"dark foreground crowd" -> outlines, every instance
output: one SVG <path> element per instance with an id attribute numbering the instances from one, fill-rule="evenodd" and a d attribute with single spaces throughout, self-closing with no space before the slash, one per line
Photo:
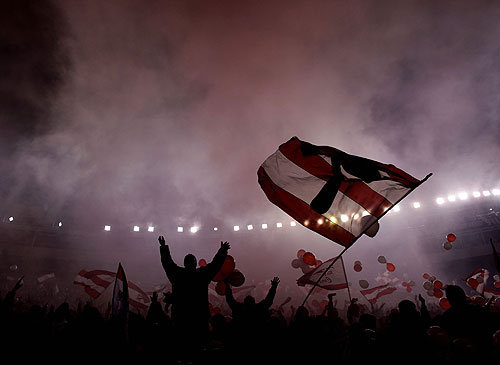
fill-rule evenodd
<path id="1" fill-rule="evenodd" d="M 89 304 L 72 311 L 68 303 L 62 303 L 58 308 L 35 306 L 27 308 L 16 298 L 19 285 L 0 299 L 0 341 L 5 359 L 11 354 L 16 362 L 48 360 L 54 362 L 108 361 L 137 362 L 155 361 L 166 364 L 190 363 L 203 364 L 251 364 L 359 363 L 363 361 L 391 363 L 409 362 L 454 363 L 488 361 L 500 361 L 500 313 L 492 300 L 481 306 L 469 303 L 463 289 L 450 284 L 445 291 L 451 307 L 443 313 L 431 316 L 423 298 L 419 296 L 418 304 L 408 300 L 401 301 L 397 308 L 367 312 L 353 299 L 343 320 L 330 294 L 323 313 L 312 316 L 306 307 L 299 307 L 286 319 L 283 306 L 277 307 L 272 303 L 279 285 L 279 278 L 273 278 L 268 295 L 260 303 L 248 295 L 241 303 L 233 297 L 231 287 L 227 284 L 226 299 L 232 314 L 210 313 L 206 291 L 210 281 L 220 268 L 230 246 L 223 242 L 213 261 L 204 268 L 196 268 L 196 259 L 187 254 L 183 268 L 173 264 L 167 244 L 160 238 L 162 263 L 172 284 L 172 290 L 161 303 L 155 293 L 146 317 L 130 312 L 126 323 L 108 313 L 103 314 Z"/>

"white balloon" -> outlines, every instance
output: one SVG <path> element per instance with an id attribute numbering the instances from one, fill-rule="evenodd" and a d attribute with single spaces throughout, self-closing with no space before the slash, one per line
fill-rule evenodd
<path id="1" fill-rule="evenodd" d="M 366 280 L 359 280 L 359 284 L 361 288 L 365 289 L 368 288 L 369 284 Z"/>
<path id="2" fill-rule="evenodd" d="M 386 258 L 383 256 L 379 256 L 377 260 L 378 260 L 379 263 L 383 264 L 387 263 Z"/>
<path id="3" fill-rule="evenodd" d="M 428 290 L 427 293 L 427 295 L 432 297 L 433 295 L 434 297 L 434 291 L 432 290 Z"/>
<path id="4" fill-rule="evenodd" d="M 446 250 L 448 250 L 452 249 L 453 246 L 452 245 L 450 242 L 446 242 L 444 243 L 443 244 L 443 248 Z"/>
<path id="5" fill-rule="evenodd" d="M 423 286 L 425 290 L 429 290 L 428 291 L 432 289 L 433 286 L 431 282 L 427 281 L 425 282 L 424 282 Z"/>
<path id="6" fill-rule="evenodd" d="M 415 286 L 416 284 L 413 280 L 409 282 L 410 287 L 411 286 Z"/>
<path id="7" fill-rule="evenodd" d="M 354 263 L 354 267 L 356 265 L 361 265 L 361 262 L 359 261 L 355 261 Z"/>

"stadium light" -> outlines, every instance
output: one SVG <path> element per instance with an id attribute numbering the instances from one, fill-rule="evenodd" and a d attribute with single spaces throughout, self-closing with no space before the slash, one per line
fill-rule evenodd
<path id="1" fill-rule="evenodd" d="M 420 202 L 414 202 L 413 204 L 413 208 L 417 209 L 421 207 L 421 206 Z"/>
<path id="2" fill-rule="evenodd" d="M 154 226 L 148 226 L 148 232 L 154 232 Z"/>
<path id="3" fill-rule="evenodd" d="M 107 225 L 105 225 L 104 228 L 105 231 L 110 231 L 111 230 L 111 226 Z"/>
<path id="4" fill-rule="evenodd" d="M 234 231 L 239 231 L 240 227 L 236 225 L 233 227 Z"/>
<path id="5" fill-rule="evenodd" d="M 14 217 L 12 216 L 11 216 L 8 218 L 9 222 L 13 222 L 14 221 Z"/>
<path id="6" fill-rule="evenodd" d="M 343 222 L 347 222 L 349 219 L 347 215 L 342 214 L 341 217 L 341 221 Z"/>
<path id="7" fill-rule="evenodd" d="M 481 193 L 484 194 L 482 195 L 486 197 L 491 195 L 490 191 L 489 190 L 485 190 Z"/>
<path id="8" fill-rule="evenodd" d="M 468 194 L 465 192 L 460 192 L 458 195 L 458 196 L 460 200 L 464 200 L 468 199 Z"/>
<path id="9" fill-rule="evenodd" d="M 179 226 L 177 228 L 177 232 L 182 233 L 183 231 L 183 227 Z"/>
<path id="10" fill-rule="evenodd" d="M 140 227 L 138 226 L 134 226 L 133 229 L 134 232 L 139 232 L 140 231 Z"/>
<path id="11" fill-rule="evenodd" d="M 58 223 L 58 227 L 62 227 L 63 223 L 61 221 Z"/>
<path id="12" fill-rule="evenodd" d="M 441 205 L 445 203 L 445 199 L 443 197 L 440 197 L 436 198 L 436 203 L 439 205 Z"/>
<path id="13" fill-rule="evenodd" d="M 394 212 L 399 212 L 400 210 L 400 206 L 399 205 L 395 205 L 393 209 Z M 355 219 L 357 219 L 356 217 Z"/>
<path id="14" fill-rule="evenodd" d="M 447 199 L 448 199 L 449 202 L 455 202 L 456 200 L 456 199 L 455 195 L 448 195 Z"/>
<path id="15" fill-rule="evenodd" d="M 477 198 L 481 197 L 481 193 L 477 191 L 475 191 L 472 193 L 473 197 Z"/>
<path id="16" fill-rule="evenodd" d="M 496 188 L 494 189 L 492 189 L 492 194 L 496 196 L 500 195 L 500 189 Z"/>
<path id="17" fill-rule="evenodd" d="M 214 231 L 218 231 L 218 228 L 216 227 L 213 228 Z"/>
<path id="18" fill-rule="evenodd" d="M 277 228 L 281 228 L 282 227 L 282 223 L 280 222 L 279 221 L 276 225 Z"/>
<path id="19" fill-rule="evenodd" d="M 264 223 L 261 225 L 262 229 L 267 229 L 268 227 L 268 225 Z"/>
<path id="20" fill-rule="evenodd" d="M 291 221 L 290 224 L 290 226 L 295 227 L 296 226 L 296 222 L 295 221 Z"/>
<path id="21" fill-rule="evenodd" d="M 191 234 L 192 233 L 196 233 L 199 229 L 200 228 L 196 226 L 192 226 L 190 229 Z"/>
<path id="22" fill-rule="evenodd" d="M 247 229 L 249 230 L 253 230 L 253 225 L 249 224 L 251 225 L 247 225 Z"/>

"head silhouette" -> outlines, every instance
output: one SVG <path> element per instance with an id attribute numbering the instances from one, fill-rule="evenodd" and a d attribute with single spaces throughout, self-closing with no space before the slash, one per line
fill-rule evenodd
<path id="1" fill-rule="evenodd" d="M 245 297 L 244 302 L 245 305 L 250 306 L 255 304 L 255 299 L 251 296 L 249 295 Z"/>
<path id="2" fill-rule="evenodd" d="M 465 305 L 467 301 L 465 293 L 461 287 L 454 285 L 448 285 L 445 290 L 446 294 L 446 296 L 448 299 L 452 307 L 459 307 Z"/>
<path id="3" fill-rule="evenodd" d="M 411 301 L 407 300 L 402 300 L 398 305 L 399 311 L 402 316 L 408 316 L 413 315 L 416 313 L 417 313 L 416 305 Z"/>
<path id="4" fill-rule="evenodd" d="M 184 259 L 184 267 L 189 270 L 195 270 L 197 265 L 197 261 L 195 256 L 191 254 L 187 254 Z"/>

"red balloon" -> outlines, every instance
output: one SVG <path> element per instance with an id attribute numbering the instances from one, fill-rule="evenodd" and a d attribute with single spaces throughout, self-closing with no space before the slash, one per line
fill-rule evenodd
<path id="1" fill-rule="evenodd" d="M 243 274 L 237 270 L 234 270 L 228 277 L 228 281 L 232 286 L 237 287 L 241 286 L 245 282 L 245 278 Z"/>
<path id="2" fill-rule="evenodd" d="M 315 265 L 316 261 L 315 255 L 310 252 L 306 252 L 302 257 L 303 262 L 310 266 Z"/>
<path id="3" fill-rule="evenodd" d="M 424 280 L 425 278 L 426 280 L 430 278 L 430 275 L 426 273 L 424 273 L 423 276 Z"/>
<path id="4" fill-rule="evenodd" d="M 322 263 L 322 261 L 320 260 L 316 260 L 315 267 L 317 267 L 321 265 Z"/>
<path id="5" fill-rule="evenodd" d="M 449 301 L 446 297 L 442 297 L 439 301 L 439 303 L 440 307 L 444 310 L 451 308 L 451 305 Z"/>
<path id="6" fill-rule="evenodd" d="M 402 286 L 405 287 L 409 286 L 408 285 L 408 283 L 406 282 L 402 282 Z"/>
<path id="7" fill-rule="evenodd" d="M 213 279 L 213 281 L 217 281 L 215 282 L 221 281 L 228 277 L 234 270 L 235 268 L 235 264 L 234 259 L 232 256 L 228 255 L 225 260 L 220 270 Z"/>
<path id="8" fill-rule="evenodd" d="M 391 272 L 395 271 L 395 269 L 396 269 L 394 264 L 390 263 L 387 263 L 386 266 L 387 270 Z"/>
<path id="9" fill-rule="evenodd" d="M 354 265 L 354 271 L 359 272 L 362 270 L 362 266 L 358 264 L 359 265 Z"/>
<path id="10" fill-rule="evenodd" d="M 452 233 L 449 233 L 446 237 L 449 242 L 454 242 L 456 239 L 456 235 Z"/>
<path id="11" fill-rule="evenodd" d="M 434 289 L 434 291 L 433 292 L 435 297 L 439 298 L 443 297 L 444 294 L 442 290 L 440 289 Z"/>
<path id="12" fill-rule="evenodd" d="M 434 281 L 433 285 L 434 287 L 434 289 L 441 289 L 443 287 L 443 283 L 439 280 L 435 280 L 437 281 Z"/>
<path id="13" fill-rule="evenodd" d="M 304 255 L 306 251 L 302 249 L 301 249 L 299 250 L 298 250 L 297 254 L 297 258 L 301 259 L 299 258 L 303 257 L 301 256 Z"/>
<path id="14" fill-rule="evenodd" d="M 204 267 L 208 264 L 207 263 L 205 259 L 200 259 L 199 261 L 199 265 L 200 267 Z"/>
<path id="15" fill-rule="evenodd" d="M 225 294 L 226 286 L 225 282 L 221 281 L 217 283 L 215 287 L 215 290 L 219 295 L 224 296 Z"/>
<path id="16" fill-rule="evenodd" d="M 407 286 L 406 289 L 406 290 L 408 293 L 412 292 L 412 287 L 411 286 Z"/>

